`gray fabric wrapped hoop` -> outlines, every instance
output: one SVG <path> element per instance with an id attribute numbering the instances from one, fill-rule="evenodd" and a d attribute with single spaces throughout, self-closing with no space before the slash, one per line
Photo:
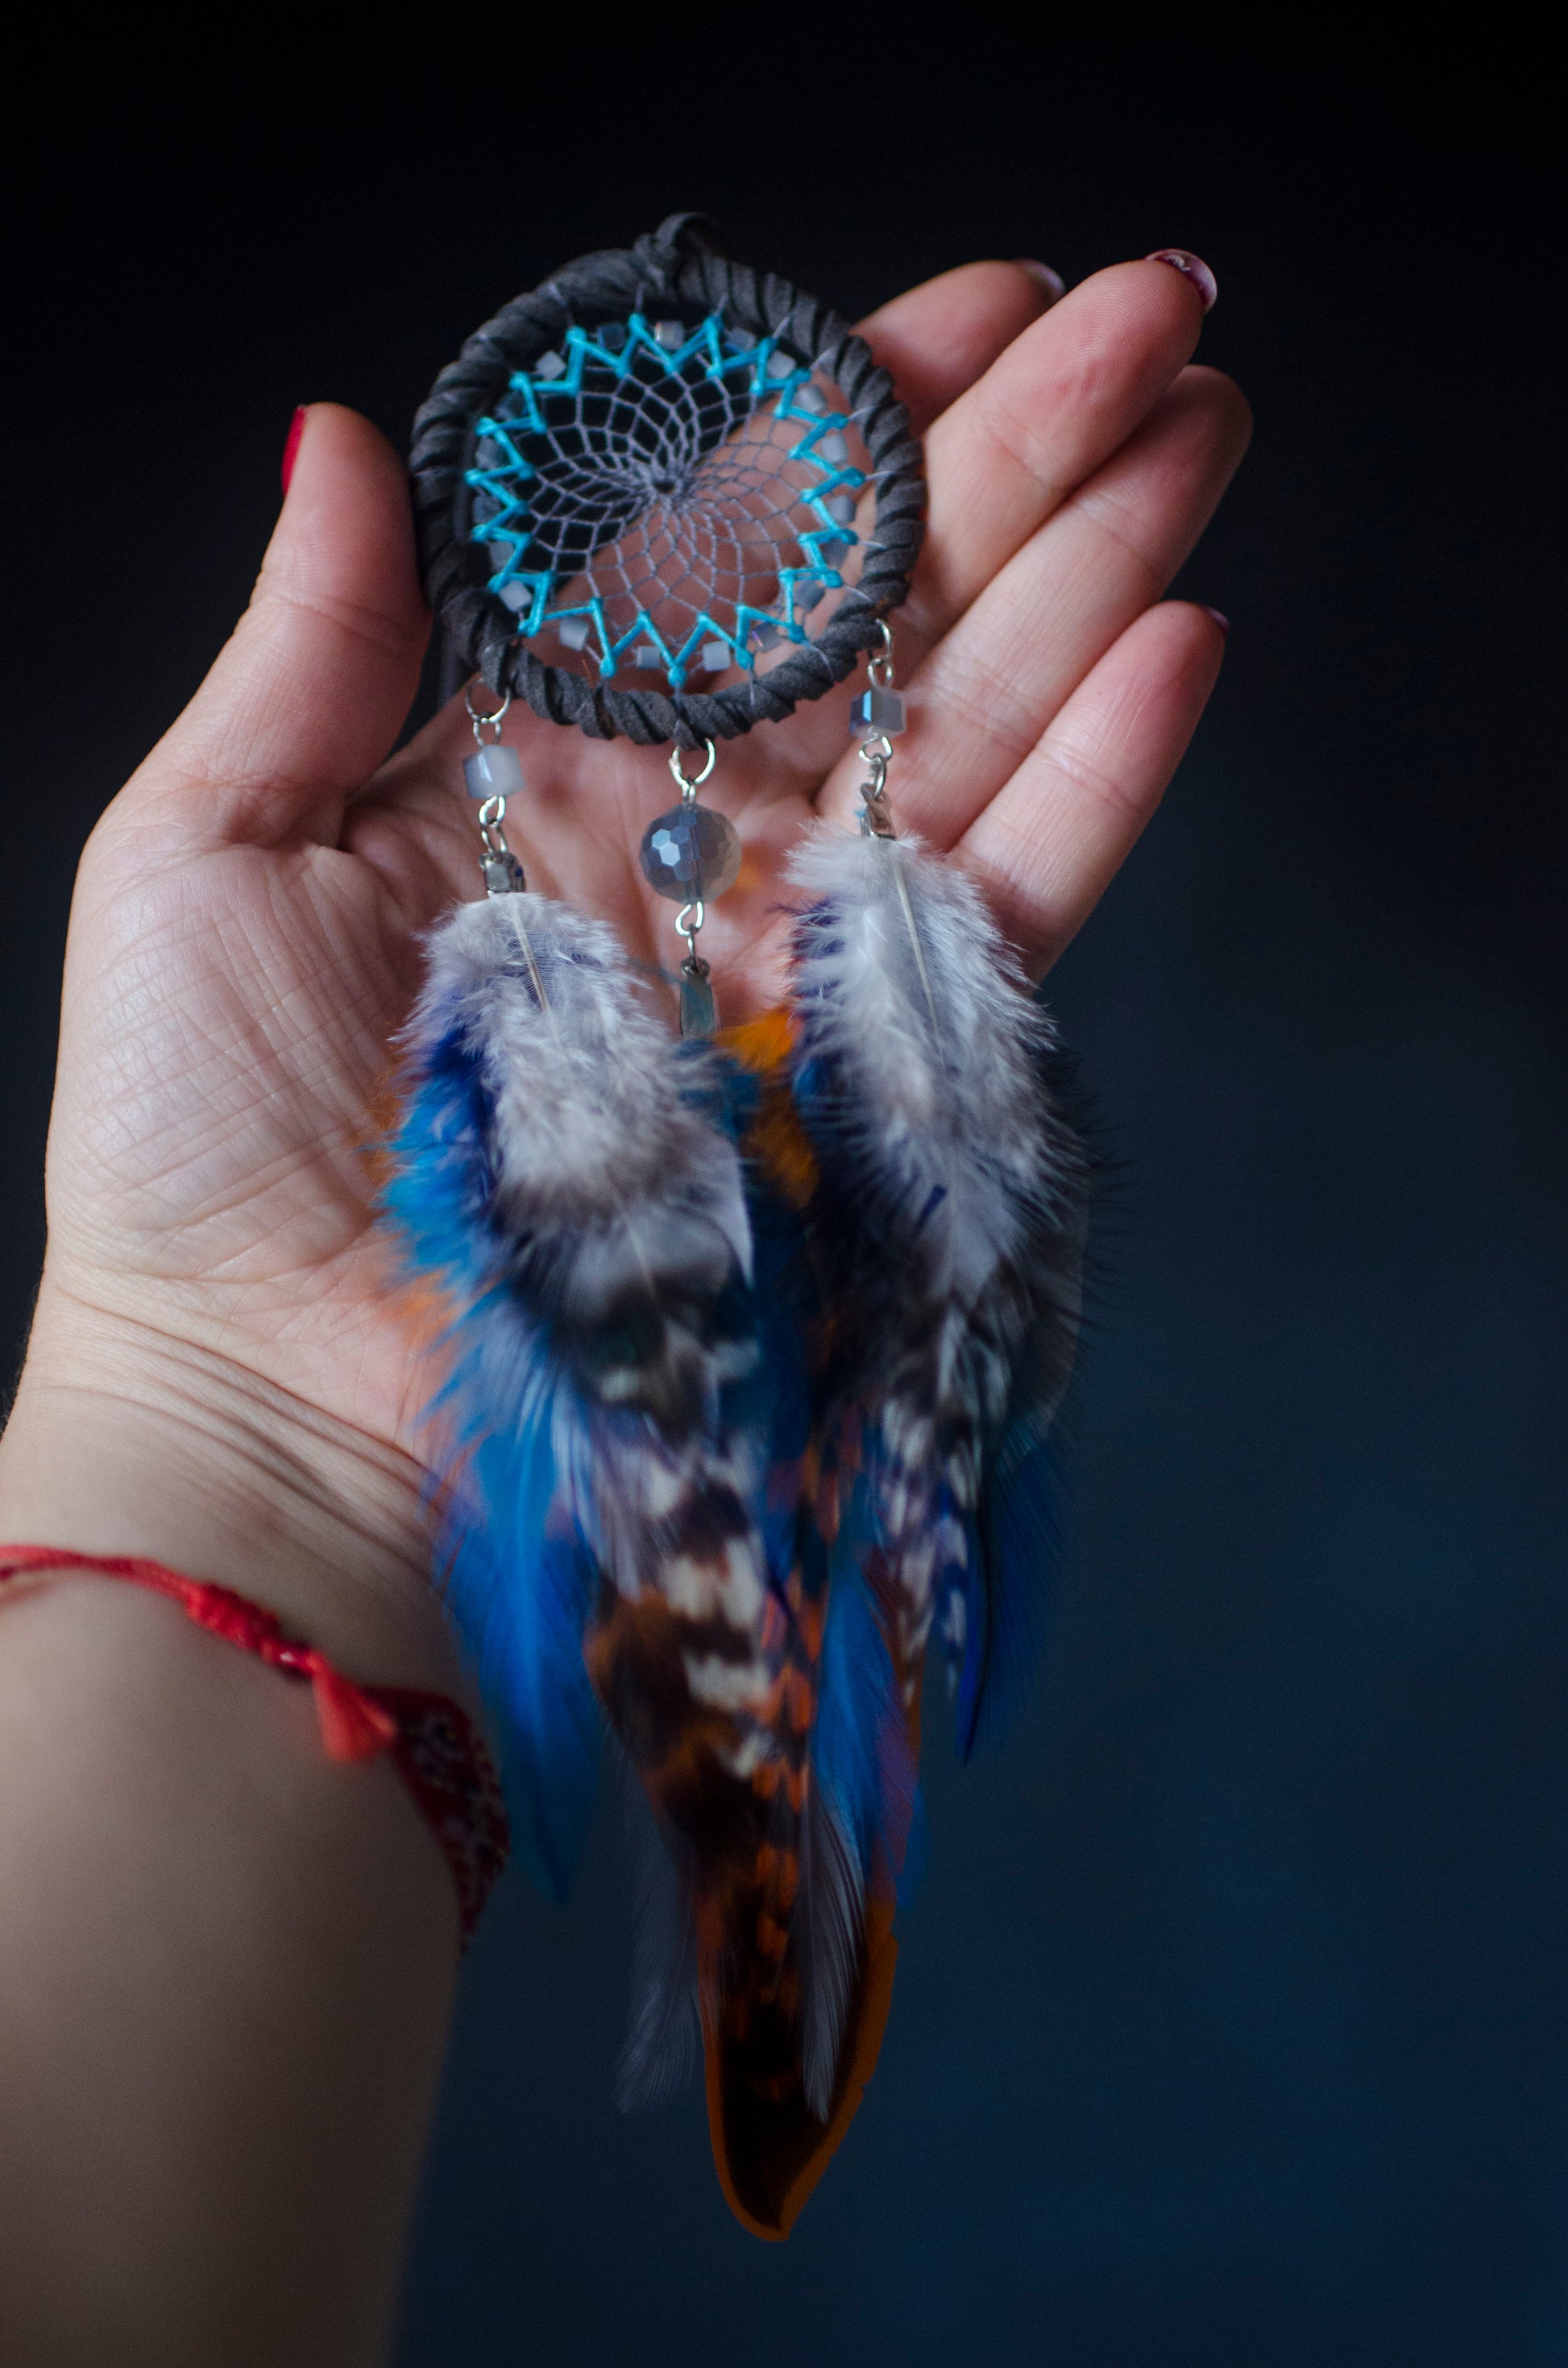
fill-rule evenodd
<path id="1" fill-rule="evenodd" d="M 786 280 L 756 272 L 720 254 L 701 216 L 675 215 L 629 250 L 592 254 L 560 269 L 541 288 L 516 299 L 469 339 L 458 359 L 442 371 L 415 423 L 410 468 L 422 568 L 430 604 L 461 666 L 551 721 L 577 725 L 592 736 L 695 747 L 706 739 L 732 739 L 760 721 L 781 719 L 844 677 L 878 640 L 880 620 L 903 600 L 923 535 L 925 489 L 920 450 L 889 374 L 837 314 Z M 527 370 L 575 323 L 588 327 L 660 303 L 720 312 L 730 326 L 776 338 L 801 366 L 814 366 L 839 389 L 870 458 L 876 510 L 858 584 L 843 597 L 819 638 L 800 643 L 767 672 L 714 691 L 620 690 L 544 663 L 518 638 L 517 618 L 478 580 L 466 472 L 472 463 L 477 420 L 502 398 L 513 371 Z"/>

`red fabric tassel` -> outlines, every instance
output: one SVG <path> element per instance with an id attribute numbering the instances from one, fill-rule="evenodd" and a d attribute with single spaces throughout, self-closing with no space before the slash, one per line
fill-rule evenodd
<path id="1" fill-rule="evenodd" d="M 56 1547 L 0 1544 L 0 1581 L 28 1573 L 75 1570 L 115 1577 L 176 1601 L 192 1622 L 294 1679 L 311 1682 L 324 1751 L 335 1762 L 353 1764 L 390 1752 L 406 1789 L 445 1857 L 458 1890 L 460 1930 L 465 1947 L 489 1892 L 508 1861 L 509 1828 L 498 1778 L 480 1736 L 460 1706 L 448 1697 L 418 1689 L 362 1687 L 347 1678 L 314 1648 L 286 1638 L 276 1613 L 218 1584 L 197 1580 L 141 1557 L 91 1555 Z"/>
<path id="2" fill-rule="evenodd" d="M 397 1741 L 398 1722 L 363 1691 L 340 1675 L 319 1656 L 312 1656 L 315 1665 L 310 1674 L 324 1747 L 332 1759 L 349 1763 L 371 1759 Z"/>

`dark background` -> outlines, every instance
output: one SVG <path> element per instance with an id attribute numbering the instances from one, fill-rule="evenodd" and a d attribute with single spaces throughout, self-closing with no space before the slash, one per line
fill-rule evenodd
<path id="1" fill-rule="evenodd" d="M 860 2119 L 789 2246 L 766 2249 L 730 2222 L 710 2169 L 698 2100 L 623 2123 L 608 2096 L 624 1992 L 627 1909 L 612 1817 L 569 1911 L 505 1890 L 472 1955 L 409 2271 L 403 2368 L 508 2362 L 925 2368 L 1240 2368 L 1561 2362 L 1568 2352 L 1568 1600 L 1564 1586 L 1563 791 L 1558 690 L 1562 225 L 1549 218 L 1543 63 L 1489 24 L 1419 56 L 1291 12 L 1251 55 L 1109 15 L 1105 39 L 1009 35 L 969 11 L 922 20 L 640 20 L 633 51 L 590 16 L 563 19 L 558 53 L 521 15 L 426 19 L 406 59 L 369 15 L 352 53 L 294 13 L 204 74 L 155 30 L 47 58 L 14 85 L 7 407 L 12 774 L 0 811 L 4 1035 L 0 1334 L 19 1354 L 43 1235 L 40 1187 L 61 945 L 75 854 L 97 812 L 193 688 L 244 598 L 276 507 L 278 461 L 295 402 L 327 395 L 362 406 L 394 436 L 470 328 L 561 260 L 700 205 L 746 257 L 779 268 L 850 312 L 974 255 L 1040 255 L 1068 276 L 1172 242 L 1205 255 L 1221 287 L 1201 351 L 1245 384 L 1259 417 L 1255 453 L 1183 586 L 1235 620 L 1219 695 L 1163 812 L 1052 985 L 1120 1171 L 1096 1344 L 1078 1391 L 1075 1535 L 1048 1666 L 1025 1729 L 1002 1759 L 959 1777 L 939 1738 L 928 1753 L 932 1871 L 909 1918 L 888 2045 Z"/>

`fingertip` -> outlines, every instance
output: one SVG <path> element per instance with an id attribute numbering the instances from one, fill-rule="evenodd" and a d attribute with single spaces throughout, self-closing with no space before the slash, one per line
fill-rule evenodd
<path id="1" fill-rule="evenodd" d="M 308 589 L 312 598 L 350 599 L 364 621 L 380 621 L 399 640 L 418 634 L 421 649 L 427 618 L 416 568 L 405 466 L 384 435 L 364 416 L 333 402 L 301 405 L 290 431 L 284 502 L 262 564 L 257 595 Z"/>
<path id="2" fill-rule="evenodd" d="M 373 423 L 342 405 L 319 402 L 301 408 L 290 429 L 287 489 L 249 607 L 193 700 L 138 774 L 128 793 L 139 809 L 161 800 L 189 843 L 255 839 L 271 842 L 303 832 L 335 832 L 343 800 L 359 789 L 391 749 L 415 692 L 429 622 L 417 572 L 407 478 L 402 461 Z"/>
<path id="3" fill-rule="evenodd" d="M 1173 247 L 1154 251 L 1143 259 L 1148 262 L 1164 266 L 1176 272 L 1186 279 L 1198 299 L 1201 313 L 1205 314 L 1215 305 L 1218 295 L 1218 281 L 1210 266 L 1192 251 Z"/>
<path id="4" fill-rule="evenodd" d="M 300 443 L 305 427 L 309 406 L 301 404 L 294 411 L 284 450 L 280 470 L 282 495 L 287 497 Z"/>
<path id="5" fill-rule="evenodd" d="M 1221 673 L 1227 652 L 1231 620 L 1221 609 L 1192 600 L 1167 600 L 1154 604 L 1123 636 L 1124 652 L 1135 657 L 1146 685 L 1165 711 L 1175 747 L 1183 748 L 1194 731 Z"/>
<path id="6" fill-rule="evenodd" d="M 1201 404 L 1212 420 L 1218 439 L 1237 464 L 1250 444 L 1255 421 L 1248 399 L 1233 378 L 1208 365 L 1188 363 L 1178 382 L 1187 397 Z"/>
<path id="7" fill-rule="evenodd" d="M 1053 268 L 1037 258 L 1017 258 L 1015 268 L 1028 276 L 1041 290 L 1045 300 L 1044 310 L 1058 302 L 1066 292 L 1066 281 Z"/>

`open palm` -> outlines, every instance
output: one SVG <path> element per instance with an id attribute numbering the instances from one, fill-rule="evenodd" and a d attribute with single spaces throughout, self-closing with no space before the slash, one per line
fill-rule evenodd
<path id="1" fill-rule="evenodd" d="M 411 1453 L 421 1388 L 373 1224 L 372 1146 L 395 1033 L 418 984 L 421 932 L 455 899 L 478 894 L 472 807 L 460 794 L 469 727 L 460 701 L 385 762 L 413 694 L 426 632 L 401 464 L 374 429 L 352 414 L 322 404 L 309 412 L 288 497 L 250 609 L 194 702 L 106 814 L 88 847 L 73 916 L 50 1178 L 49 1292 L 74 1306 L 195 1345 L 326 1419 Z M 971 870 L 1037 973 L 1075 930 L 1133 841 L 1185 747 L 1218 670 L 1223 636 L 1207 611 L 1159 598 L 1207 521 L 1245 446 L 1246 408 L 1228 380 L 1187 366 L 1202 317 L 1193 279 L 1156 261 L 1103 271 L 1056 304 L 1025 267 L 976 264 L 897 300 L 865 326 L 926 438 L 931 525 L 912 598 L 897 623 L 898 662 L 912 716 L 890 783 L 895 820 Z M 674 797 L 662 752 L 593 742 L 514 710 L 506 725 L 528 782 L 506 825 L 534 886 L 612 921 L 636 960 L 674 969 L 673 908 L 648 894 L 636 861 L 642 829 Z M 742 1019 L 780 994 L 785 858 L 812 813 L 850 825 L 861 768 L 847 746 L 847 688 L 721 751 L 704 796 L 737 824 L 745 866 L 703 934 L 725 1019 Z"/>

